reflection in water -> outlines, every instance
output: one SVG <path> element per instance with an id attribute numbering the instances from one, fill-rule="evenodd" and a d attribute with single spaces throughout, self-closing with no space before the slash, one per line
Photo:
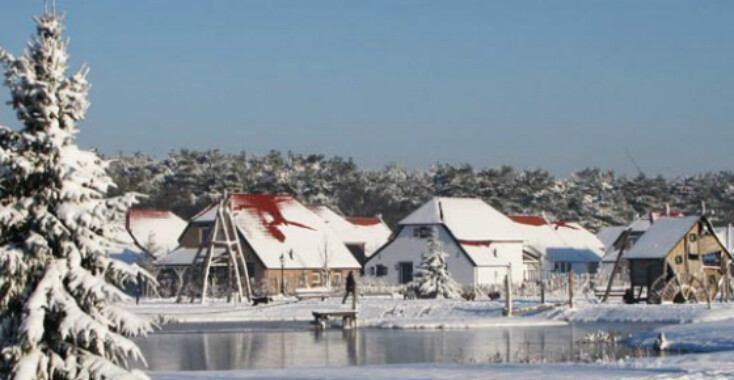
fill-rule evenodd
<path id="1" fill-rule="evenodd" d="M 371 364 L 424 362 L 514 362 L 539 361 L 552 362 L 604 358 L 610 359 L 633 353 L 631 348 L 621 345 L 595 344 L 581 344 L 576 341 L 585 334 L 602 329 L 631 333 L 650 330 L 653 326 L 649 325 L 626 326 L 592 325 L 499 328 L 475 330 L 396 330 L 364 329 L 350 330 L 330 329 L 325 331 L 281 326 L 254 327 L 250 325 L 232 326 L 226 331 L 198 333 L 166 332 L 155 334 L 137 341 L 148 361 L 150 370 L 220 370 L 266 368 L 356 366 Z M 208 329 L 222 326 L 212 325 Z"/>

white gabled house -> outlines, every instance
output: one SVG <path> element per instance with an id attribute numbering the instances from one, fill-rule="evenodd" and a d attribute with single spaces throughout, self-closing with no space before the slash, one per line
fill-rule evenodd
<path id="1" fill-rule="evenodd" d="M 448 269 L 455 280 L 464 285 L 501 285 L 511 263 L 513 283 L 520 283 L 523 279 L 523 238 L 515 223 L 507 217 L 480 199 L 466 198 L 447 198 L 439 197 L 429 201 L 399 222 L 393 238 L 373 255 L 365 264 L 365 275 L 385 280 L 388 284 L 403 284 L 412 281 L 414 271 L 420 263 L 423 253 L 426 252 L 428 239 L 436 226 L 440 240 L 448 254 L 447 261 Z"/>
<path id="2" fill-rule="evenodd" d="M 525 242 L 524 249 L 526 256 L 530 253 L 536 253 L 540 258 L 540 264 L 543 272 L 560 273 L 566 273 L 572 270 L 576 273 L 596 273 L 601 262 L 604 251 L 604 245 L 596 236 L 578 223 L 568 222 L 549 222 L 543 216 L 529 215 L 511 216 L 512 220 L 516 222 L 522 232 Z M 529 273 L 526 267 L 525 279 L 530 280 L 535 280 L 539 279 L 538 273 Z"/>

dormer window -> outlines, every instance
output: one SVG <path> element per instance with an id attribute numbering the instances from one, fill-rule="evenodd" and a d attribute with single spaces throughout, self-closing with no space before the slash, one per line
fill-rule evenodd
<path id="1" fill-rule="evenodd" d="M 418 227 L 414 227 L 413 233 L 414 237 L 423 238 L 427 238 L 432 236 L 432 228 L 428 226 L 422 226 Z"/>

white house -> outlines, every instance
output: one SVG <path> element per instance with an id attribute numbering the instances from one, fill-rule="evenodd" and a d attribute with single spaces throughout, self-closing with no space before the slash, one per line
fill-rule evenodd
<path id="1" fill-rule="evenodd" d="M 523 279 L 523 238 L 515 223 L 480 199 L 460 198 L 434 198 L 400 221 L 392 239 L 372 256 L 365 264 L 365 275 L 384 279 L 389 284 L 402 284 L 412 281 L 414 270 L 420 264 L 422 255 L 426 251 L 428 239 L 436 226 L 439 238 L 448 254 L 447 260 L 448 268 L 455 280 L 463 285 L 480 285 L 501 284 L 511 267 L 513 282 L 520 283 Z"/>
<path id="2" fill-rule="evenodd" d="M 576 273 L 596 273 L 600 264 L 604 251 L 603 243 L 592 233 L 577 223 L 567 222 L 549 222 L 542 216 L 528 215 L 530 216 L 511 216 L 512 220 L 516 222 L 523 234 L 525 244 L 524 248 L 525 252 L 534 252 L 540 255 L 542 259 L 543 272 L 566 273 L 572 270 Z M 526 268 L 526 279 L 538 279 L 527 272 L 530 268 Z"/>
<path id="3" fill-rule="evenodd" d="M 343 241 L 346 246 L 359 262 L 361 266 L 381 247 L 388 241 L 392 233 L 390 229 L 380 217 L 369 218 L 365 217 L 356 218 L 344 217 L 338 214 L 326 206 L 314 206 L 310 209 L 322 218 L 328 227 Z"/>

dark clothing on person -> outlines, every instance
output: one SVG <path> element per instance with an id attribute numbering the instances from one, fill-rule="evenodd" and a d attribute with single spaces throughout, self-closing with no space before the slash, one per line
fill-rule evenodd
<path id="1" fill-rule="evenodd" d="M 342 302 L 344 304 L 350 294 L 354 297 L 356 296 L 355 293 L 355 281 L 352 272 L 349 272 L 349 273 L 346 279 L 346 292 Z"/>
<path id="2" fill-rule="evenodd" d="M 355 285 L 355 281 L 353 276 L 351 272 L 350 272 L 347 277 L 346 280 L 346 287 L 347 291 L 354 291 Z"/>

